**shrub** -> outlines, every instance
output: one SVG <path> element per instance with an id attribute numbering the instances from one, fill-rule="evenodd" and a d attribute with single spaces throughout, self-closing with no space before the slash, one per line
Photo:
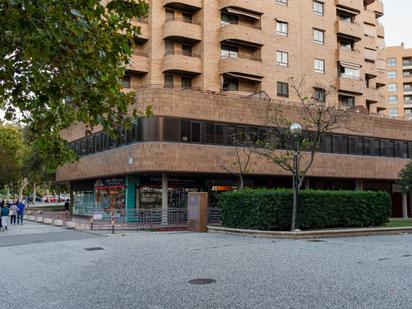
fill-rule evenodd
<path id="1" fill-rule="evenodd" d="M 389 195 L 385 192 L 363 191 L 328 191 L 304 190 L 299 192 L 299 198 L 296 223 L 297 228 L 303 229 L 378 226 L 388 222 L 391 214 L 391 201 Z M 256 190 L 245 189 L 238 191 L 222 193 L 219 197 L 218 204 L 221 210 L 223 225 L 227 227 L 236 228 L 268 230 L 286 230 L 290 229 L 293 195 L 292 190 L 282 189 L 275 190 L 261 189 Z"/>

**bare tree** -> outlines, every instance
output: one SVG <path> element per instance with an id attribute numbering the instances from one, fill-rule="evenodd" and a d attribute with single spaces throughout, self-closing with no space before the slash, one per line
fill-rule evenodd
<path id="1" fill-rule="evenodd" d="M 305 88 L 305 80 L 291 77 L 289 81 L 290 88 L 298 99 L 297 105 L 289 108 L 296 108 L 299 115 L 294 121 L 284 116 L 285 106 L 269 106 L 265 116 L 267 126 L 270 127 L 268 135 L 264 140 L 258 141 L 254 151 L 283 169 L 294 174 L 296 173 L 297 191 L 302 187 L 306 175 L 312 166 L 314 162 L 316 155 L 319 150 L 322 139 L 327 133 L 337 129 L 347 121 L 348 112 L 339 108 L 335 103 L 326 99 L 337 90 L 333 87 L 326 88 L 319 85 L 315 93 L 312 88 L 309 90 Z M 303 130 L 301 137 L 295 137 L 290 133 L 289 128 L 293 122 L 299 122 Z M 297 203 L 294 197 L 292 212 L 291 230 L 295 230 Z M 301 163 L 296 172 L 295 171 L 294 157 Z"/>
<path id="2" fill-rule="evenodd" d="M 227 164 L 221 163 L 220 167 L 228 173 L 238 177 L 240 182 L 240 189 L 243 189 L 245 185 L 245 181 L 244 176 L 249 172 L 248 170 L 254 151 L 254 147 L 255 141 L 253 135 L 245 130 L 238 129 L 238 131 L 233 134 L 229 136 L 230 142 L 233 146 L 234 151 L 233 149 L 235 160 Z"/>

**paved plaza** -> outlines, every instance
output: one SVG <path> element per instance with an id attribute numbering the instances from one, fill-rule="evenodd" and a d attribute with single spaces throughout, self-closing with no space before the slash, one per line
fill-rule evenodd
<path id="1" fill-rule="evenodd" d="M 330 239 L 323 241 L 258 239 L 254 238 L 213 234 L 197 234 L 185 232 L 156 233 L 146 232 L 120 232 L 114 235 L 83 233 L 28 222 L 22 226 L 12 226 L 9 232 L 0 234 L 1 279 L 0 298 L 0 308 L 331 308 L 412 308 L 412 235 Z M 214 279 L 211 284 L 192 284 L 188 282 L 195 279 Z"/>

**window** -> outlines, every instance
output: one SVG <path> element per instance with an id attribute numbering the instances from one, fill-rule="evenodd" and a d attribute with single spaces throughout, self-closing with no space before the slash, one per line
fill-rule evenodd
<path id="1" fill-rule="evenodd" d="M 411 92 L 412 90 L 412 83 L 404 83 L 403 88 L 405 92 Z"/>
<path id="2" fill-rule="evenodd" d="M 131 88 L 131 76 L 127 75 L 125 75 L 122 80 L 123 89 L 124 88 Z"/>
<path id="3" fill-rule="evenodd" d="M 172 41 L 167 41 L 166 39 L 165 44 L 165 55 L 175 54 L 174 53 L 174 42 Z"/>
<path id="4" fill-rule="evenodd" d="M 317 29 L 313 29 L 313 38 L 314 42 L 319 44 L 324 45 L 324 31 L 322 30 Z"/>
<path id="5" fill-rule="evenodd" d="M 397 61 L 396 58 L 388 58 L 387 61 L 387 66 L 390 67 L 395 67 L 397 65 Z"/>
<path id="6" fill-rule="evenodd" d="M 314 59 L 314 71 L 318 73 L 323 73 L 324 75 L 325 71 L 325 61 L 320 59 Z"/>
<path id="7" fill-rule="evenodd" d="M 286 22 L 280 21 L 276 21 L 276 33 L 280 35 L 287 36 L 288 34 L 288 23 Z"/>
<path id="8" fill-rule="evenodd" d="M 174 10 L 166 9 L 166 20 L 174 20 Z"/>
<path id="9" fill-rule="evenodd" d="M 388 96 L 388 103 L 391 104 L 397 104 L 398 101 L 398 97 L 395 95 L 391 95 L 393 96 Z"/>
<path id="10" fill-rule="evenodd" d="M 277 59 L 276 61 L 278 66 L 283 66 L 287 67 L 288 65 L 288 53 L 286 52 L 281 51 L 277 51 Z"/>
<path id="11" fill-rule="evenodd" d="M 277 95 L 283 97 L 289 97 L 289 90 L 288 83 L 282 82 L 277 82 Z"/>
<path id="12" fill-rule="evenodd" d="M 354 43 L 352 41 L 346 40 L 342 40 L 342 38 L 339 42 L 339 45 L 341 49 L 349 50 L 353 51 L 354 49 Z"/>
<path id="13" fill-rule="evenodd" d="M 234 58 L 238 58 L 239 56 L 238 48 L 233 46 L 223 45 L 221 47 L 221 59 Z"/>
<path id="14" fill-rule="evenodd" d="M 181 77 L 181 87 L 185 89 L 191 89 L 192 87 L 192 79 L 189 77 Z"/>
<path id="15" fill-rule="evenodd" d="M 193 18 L 192 14 L 184 12 L 183 14 L 182 12 L 183 21 L 188 23 L 192 23 L 192 16 Z"/>
<path id="16" fill-rule="evenodd" d="M 351 96 L 349 96 L 339 95 L 339 100 L 342 106 L 349 108 L 351 108 L 355 106 L 355 98 Z"/>
<path id="17" fill-rule="evenodd" d="M 396 92 L 397 90 L 397 83 L 389 83 L 387 86 L 388 93 L 389 92 Z"/>
<path id="18" fill-rule="evenodd" d="M 398 109 L 390 108 L 392 109 L 389 109 L 388 115 L 391 117 L 397 117 L 398 115 Z"/>
<path id="19" fill-rule="evenodd" d="M 288 4 L 288 0 L 276 0 L 276 2 L 277 4 L 287 6 Z"/>
<path id="20" fill-rule="evenodd" d="M 320 102 L 325 102 L 326 95 L 326 91 L 324 89 L 315 87 L 314 90 L 314 99 Z"/>
<path id="21" fill-rule="evenodd" d="M 222 27 L 225 26 L 232 24 L 238 24 L 238 17 L 234 15 L 231 15 L 226 13 L 222 13 L 221 16 L 221 25 Z"/>
<path id="22" fill-rule="evenodd" d="M 199 122 L 191 122 L 191 142 L 196 143 L 200 143 L 201 141 L 201 123 Z"/>
<path id="23" fill-rule="evenodd" d="M 192 47 L 191 45 L 183 44 L 182 45 L 182 54 L 185 56 L 192 56 Z"/>
<path id="24" fill-rule="evenodd" d="M 343 22 L 350 23 L 352 23 L 354 19 L 354 16 L 350 14 L 347 14 L 343 12 L 339 12 L 339 20 Z"/>
<path id="25" fill-rule="evenodd" d="M 239 80 L 234 78 L 224 77 L 223 84 L 223 91 L 238 91 L 239 89 Z"/>
<path id="26" fill-rule="evenodd" d="M 397 76 L 397 72 L 395 71 L 388 71 L 387 73 L 387 77 L 390 78 L 396 78 Z"/>
<path id="27" fill-rule="evenodd" d="M 166 89 L 167 88 L 174 88 L 174 76 L 171 74 L 165 74 L 164 79 Z"/>
<path id="28" fill-rule="evenodd" d="M 313 13 L 317 15 L 323 16 L 324 14 L 324 3 L 323 3 L 319 1 L 313 1 Z"/>
<path id="29" fill-rule="evenodd" d="M 408 95 L 410 96 L 404 96 L 405 104 L 411 104 L 412 100 L 412 96 Z"/>
<path id="30" fill-rule="evenodd" d="M 343 66 L 344 65 L 340 65 L 340 77 L 357 80 L 361 79 L 360 78 L 360 70 L 359 68 Z"/>

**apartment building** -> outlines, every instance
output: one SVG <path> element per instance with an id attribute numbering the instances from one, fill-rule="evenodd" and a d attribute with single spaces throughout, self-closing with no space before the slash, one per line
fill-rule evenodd
<path id="1" fill-rule="evenodd" d="M 395 184 L 400 171 L 412 156 L 412 123 L 374 116 L 383 106 L 386 81 L 386 63 L 384 55 L 384 30 L 378 19 L 384 14 L 382 1 L 364 0 L 151 0 L 149 18 L 135 22 L 141 27 L 141 36 L 136 40 L 133 56 L 124 79 L 125 90 L 136 92 L 136 108 L 152 106 L 154 117 L 139 120 L 128 130 L 119 128 L 119 137 L 115 139 L 98 130 L 90 136 L 84 136 L 84 129 L 80 124 L 61 133 L 80 157 L 78 162 L 64 166 L 57 172 L 57 180 L 71 184 L 75 215 L 87 214 L 90 208 L 98 208 L 116 201 L 128 209 L 160 208 L 164 210 L 186 206 L 187 191 L 210 191 L 210 202 L 213 206 L 215 192 L 235 188 L 239 181 L 223 169 L 221 164 L 229 164 L 236 159 L 230 136 L 235 132 L 244 130 L 265 136 L 268 127 L 261 117 L 270 106 L 279 105 L 291 121 L 299 118 L 300 110 L 296 105 L 297 97 L 290 89 L 288 77 L 304 78 L 306 94 L 321 97 L 329 86 L 335 87 L 337 91 L 327 98 L 327 104 L 334 104 L 353 111 L 349 127 L 341 128 L 326 136 L 306 183 L 305 188 L 386 190 L 393 196 L 395 216 L 400 216 L 407 204 L 406 195 L 402 198 Z M 291 187 L 291 178 L 288 173 L 260 157 L 254 156 L 245 183 L 252 187 Z M 112 202 L 104 201 L 112 196 Z"/>
<path id="2" fill-rule="evenodd" d="M 408 120 L 412 120 L 412 49 L 406 49 L 403 43 L 399 46 L 386 47 L 385 53 L 386 51 L 387 71 L 387 80 L 385 108 L 385 114 L 391 117 L 399 117 Z"/>

